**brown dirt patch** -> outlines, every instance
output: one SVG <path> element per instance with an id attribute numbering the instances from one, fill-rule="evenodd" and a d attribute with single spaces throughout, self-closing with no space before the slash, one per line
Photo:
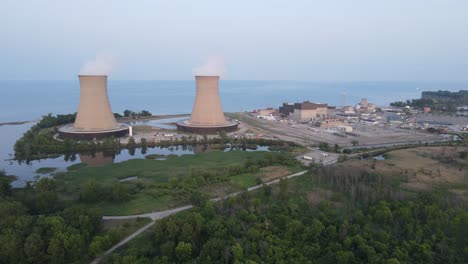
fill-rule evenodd
<path id="1" fill-rule="evenodd" d="M 348 170 L 359 169 L 384 175 L 394 176 L 398 175 L 403 176 L 408 180 L 408 187 L 414 186 L 416 190 L 422 188 L 422 183 L 430 186 L 434 183 L 441 184 L 439 183 L 455 184 L 466 183 L 468 179 L 466 176 L 468 172 L 464 163 L 465 161 L 458 158 L 458 153 L 467 147 L 422 147 L 418 148 L 393 151 L 389 152 L 389 159 L 381 161 L 375 161 L 371 159 L 367 160 L 350 160 L 344 163 L 348 168 Z M 454 162 L 450 163 L 445 162 L 446 158 L 452 158 Z M 442 160 L 438 159 L 442 156 Z"/>
<path id="2" fill-rule="evenodd" d="M 260 176 L 263 181 L 264 182 L 268 182 L 288 175 L 292 173 L 291 172 L 287 167 L 281 166 L 269 166 L 260 169 Z"/>
<path id="3" fill-rule="evenodd" d="M 450 189 L 449 191 L 454 194 L 461 198 L 463 200 L 468 202 L 468 191 L 466 190 L 454 189 Z"/>
<path id="4" fill-rule="evenodd" d="M 229 194 L 240 190 L 231 185 L 227 183 L 218 183 L 216 184 L 208 185 L 200 189 L 200 192 L 207 194 L 211 197 L 223 197 Z"/>

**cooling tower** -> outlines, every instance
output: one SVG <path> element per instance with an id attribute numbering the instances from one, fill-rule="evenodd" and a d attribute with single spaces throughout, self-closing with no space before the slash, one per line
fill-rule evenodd
<path id="1" fill-rule="evenodd" d="M 196 95 L 191 116 L 190 123 L 194 125 L 222 125 L 226 122 L 222 108 L 219 96 L 219 76 L 196 76 Z"/>
<path id="2" fill-rule="evenodd" d="M 236 122 L 227 121 L 223 112 L 219 95 L 219 76 L 195 76 L 196 82 L 196 92 L 195 99 L 190 119 L 178 122 L 177 125 L 178 129 L 184 131 L 198 133 L 215 133 L 222 130 L 227 131 L 232 131 L 238 128 Z"/>
<path id="3" fill-rule="evenodd" d="M 111 109 L 107 92 L 107 75 L 79 75 L 80 89 L 80 100 L 77 115 L 74 124 L 65 126 L 59 129 L 59 132 L 62 137 L 66 137 L 80 139 L 95 139 L 114 136 L 114 137 L 125 136 L 128 132 L 128 126 L 124 124 L 120 124 L 116 122 L 114 115 Z"/>
<path id="4" fill-rule="evenodd" d="M 80 87 L 80 101 L 74 127 L 77 131 L 100 131 L 118 128 L 118 125 L 112 112 L 107 93 L 107 76 L 103 75 L 79 75 Z"/>

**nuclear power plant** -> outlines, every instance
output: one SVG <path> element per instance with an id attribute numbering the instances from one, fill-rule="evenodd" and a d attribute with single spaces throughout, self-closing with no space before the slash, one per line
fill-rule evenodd
<path id="1" fill-rule="evenodd" d="M 228 121 L 225 117 L 222 108 L 219 96 L 219 76 L 195 76 L 196 82 L 196 95 L 190 119 L 177 122 L 177 127 L 180 131 L 205 134 L 213 134 L 222 131 L 230 132 L 236 130 L 238 125 L 237 122 Z"/>
<path id="2" fill-rule="evenodd" d="M 116 122 L 114 115 L 111 109 L 107 92 L 107 75 L 79 75 L 80 89 L 80 100 L 77 114 L 74 125 L 67 125 L 60 128 L 59 131 L 60 136 L 64 138 L 85 139 L 98 139 L 108 137 L 118 137 L 128 135 L 128 126 L 125 124 L 120 124 Z"/>

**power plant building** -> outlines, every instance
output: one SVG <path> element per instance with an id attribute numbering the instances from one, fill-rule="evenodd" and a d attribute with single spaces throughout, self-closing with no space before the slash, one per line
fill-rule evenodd
<path id="1" fill-rule="evenodd" d="M 213 134 L 222 131 L 230 132 L 236 130 L 238 125 L 237 122 L 233 122 L 226 119 L 223 112 L 219 95 L 219 76 L 195 76 L 196 82 L 196 95 L 190 119 L 177 122 L 177 128 L 182 131 L 195 133 L 208 134 Z"/>
<path id="2" fill-rule="evenodd" d="M 279 107 L 279 112 L 280 116 L 286 117 L 293 112 L 294 112 L 294 104 L 292 103 L 288 103 L 284 102 L 283 105 Z"/>
<path id="3" fill-rule="evenodd" d="M 107 92 L 107 76 L 103 75 L 79 75 L 80 89 L 80 100 L 77 115 L 73 125 L 67 125 L 60 128 L 59 131 L 60 136 L 64 138 L 85 139 L 98 139 L 108 137 L 118 137 L 128 135 L 128 126 L 125 124 L 120 124 L 116 122 L 114 115 L 111 109 Z"/>
<path id="4" fill-rule="evenodd" d="M 288 115 L 290 119 L 300 123 L 304 123 L 320 119 L 326 118 L 328 115 L 328 105 L 326 104 L 321 104 L 313 103 L 306 101 L 302 103 L 295 103 L 293 112 Z"/>

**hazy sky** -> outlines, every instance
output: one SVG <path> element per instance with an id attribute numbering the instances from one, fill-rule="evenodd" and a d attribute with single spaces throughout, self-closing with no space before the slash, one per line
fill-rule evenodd
<path id="1" fill-rule="evenodd" d="M 0 4 L 0 79 L 75 79 L 82 65 L 99 54 L 116 57 L 120 65 L 109 75 L 113 79 L 142 79 L 183 80 L 192 79 L 194 69 L 210 56 L 223 56 L 227 67 L 225 79 L 256 80 L 302 80 L 325 81 L 382 80 L 435 80 L 468 81 L 468 0 L 345 0 L 339 1 L 287 0 L 237 0 L 233 1 L 175 0 L 158 1 L 154 0 L 123 1 L 117 0 L 40 1 L 2 0 Z"/>

